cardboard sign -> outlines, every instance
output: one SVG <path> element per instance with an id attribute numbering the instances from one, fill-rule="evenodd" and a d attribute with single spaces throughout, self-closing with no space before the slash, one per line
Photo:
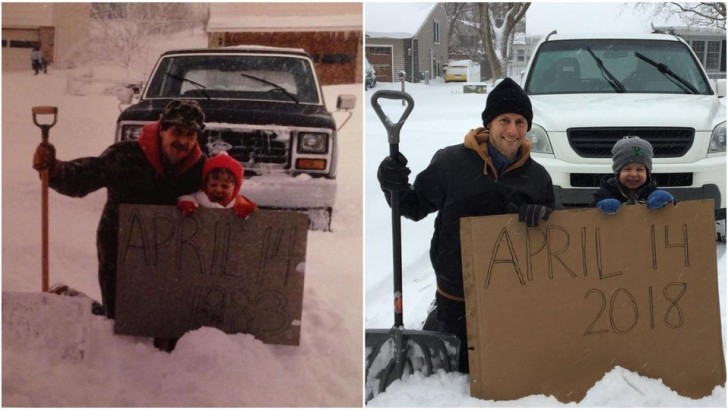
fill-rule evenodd
<path id="1" fill-rule="evenodd" d="M 527 228 L 515 214 L 461 219 L 461 237 L 468 337 L 471 396 L 491 400 L 509 400 L 536 394 L 552 395 L 562 402 L 581 401 L 590 387 L 615 366 L 621 366 L 645 376 L 658 379 L 684 397 L 699 398 L 711 394 L 714 387 L 725 383 L 726 377 L 722 342 L 717 281 L 713 201 L 684 201 L 658 210 L 648 210 L 645 205 L 623 206 L 616 215 L 608 216 L 595 208 L 557 211 L 538 227 Z"/>
<path id="2" fill-rule="evenodd" d="M 257 211 L 245 220 L 237 217 L 228 209 L 199 209 L 191 216 L 185 217 L 173 206 L 122 205 L 120 210 L 115 333 L 160 337 L 180 337 L 187 331 L 206 326 L 218 328 L 227 333 L 251 333 L 265 343 L 295 345 L 299 342 L 303 293 L 308 217 L 302 213 L 287 211 Z"/>

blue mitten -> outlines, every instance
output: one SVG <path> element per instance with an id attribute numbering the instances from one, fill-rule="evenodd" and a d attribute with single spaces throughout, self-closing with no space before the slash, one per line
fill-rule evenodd
<path id="1" fill-rule="evenodd" d="M 663 190 L 656 190 L 649 195 L 646 202 L 648 208 L 652 209 L 656 209 L 664 207 L 668 202 L 674 203 L 675 201 L 674 197 L 668 192 Z"/>
<path id="2" fill-rule="evenodd" d="M 613 198 L 608 198 L 600 201 L 596 203 L 596 206 L 604 213 L 608 215 L 616 214 L 622 203 L 618 200 Z"/>

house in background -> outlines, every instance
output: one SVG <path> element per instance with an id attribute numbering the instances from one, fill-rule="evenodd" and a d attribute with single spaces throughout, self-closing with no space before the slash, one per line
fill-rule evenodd
<path id="1" fill-rule="evenodd" d="M 197 13 L 186 13 L 190 24 L 205 24 L 209 48 L 242 44 L 250 44 L 303 49 L 312 56 L 322 85 L 361 83 L 363 76 L 362 3 L 277 3 L 222 3 L 198 4 L 202 9 L 202 19 L 197 20 Z M 2 3 L 2 17 L 3 71 L 31 70 L 30 55 L 32 48 L 39 45 L 47 61 L 59 68 L 68 68 L 72 62 L 72 54 L 89 42 L 89 28 L 94 20 L 124 19 L 124 13 L 112 16 L 106 15 L 102 11 L 122 9 L 131 3 Z M 140 6 L 146 3 L 132 3 Z"/>
<path id="2" fill-rule="evenodd" d="M 320 80 L 323 85 L 361 83 L 363 78 L 362 41 L 362 3 L 272 3 L 210 3 L 207 27 L 209 47 L 219 47 L 239 45 L 259 45 L 302 49 L 312 56 Z"/>
<path id="3" fill-rule="evenodd" d="M 367 60 L 375 69 L 377 80 L 385 82 L 399 81 L 399 73 L 404 72 L 406 81 L 415 83 L 443 76 L 443 68 L 448 63 L 448 20 L 444 9 L 440 3 L 366 3 L 365 26 L 365 53 Z"/>
<path id="4" fill-rule="evenodd" d="M 86 39 L 90 18 L 89 3 L 11 3 L 3 2 L 2 7 L 2 71 L 18 71 L 31 69 L 30 54 L 33 47 L 39 46 L 44 58 L 50 63 L 62 63 L 63 57 L 69 53 L 77 43 Z"/>

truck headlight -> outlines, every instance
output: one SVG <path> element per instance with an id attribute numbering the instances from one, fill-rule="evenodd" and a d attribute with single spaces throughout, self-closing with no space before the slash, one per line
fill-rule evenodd
<path id="1" fill-rule="evenodd" d="M 530 151 L 538 153 L 553 154 L 553 152 L 547 132 L 543 128 L 536 124 L 532 124 L 532 128 L 528 132 L 526 137 L 532 142 L 532 147 Z"/>
<path id="2" fill-rule="evenodd" d="M 709 147 L 708 154 L 717 153 L 726 151 L 726 122 L 722 122 L 722 123 L 715 127 L 712 133 L 710 142 Z"/>
<path id="3" fill-rule="evenodd" d="M 142 132 L 143 125 L 123 125 L 121 133 L 121 141 L 132 140 L 137 140 Z"/>
<path id="4" fill-rule="evenodd" d="M 324 133 L 319 133 L 305 132 L 299 134 L 297 153 L 306 153 L 323 154 L 327 152 L 328 146 L 328 135 Z"/>

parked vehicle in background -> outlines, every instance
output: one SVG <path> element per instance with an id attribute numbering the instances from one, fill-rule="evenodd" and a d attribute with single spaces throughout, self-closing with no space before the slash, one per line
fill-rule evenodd
<path id="1" fill-rule="evenodd" d="M 374 69 L 372 65 L 371 65 L 365 57 L 365 90 L 367 90 L 376 86 L 376 74 Z"/>
<path id="2" fill-rule="evenodd" d="M 660 188 L 671 192 L 677 200 L 700 199 L 713 199 L 720 235 L 725 236 L 726 180 L 726 130 L 725 79 L 716 80 L 714 90 L 703 68 L 686 42 L 673 35 L 662 34 L 606 35 L 563 35 L 552 32 L 538 45 L 524 75 L 523 88 L 529 95 L 533 105 L 534 116 L 532 129 L 527 135 L 533 141 L 532 155 L 551 173 L 558 207 L 580 207 L 589 205 L 602 177 L 611 174 L 611 148 L 617 140 L 627 136 L 638 136 L 650 142 L 654 147 L 653 174 Z"/>
<path id="3" fill-rule="evenodd" d="M 445 67 L 445 71 L 444 78 L 446 83 L 453 81 L 458 81 L 463 82 L 468 81 L 468 64 L 458 64 L 458 62 L 451 62 Z"/>
<path id="4" fill-rule="evenodd" d="M 313 62 L 303 50 L 260 46 L 237 46 L 224 48 L 171 50 L 161 55 L 145 86 L 138 102 L 122 111 L 118 119 L 116 141 L 136 139 L 144 125 L 158 120 L 163 109 L 171 99 L 185 98 L 198 100 L 206 115 L 206 127 L 199 140 L 202 149 L 209 157 L 224 150 L 243 165 L 245 172 L 244 194 L 264 209 L 282 209 L 302 211 L 310 216 L 312 230 L 329 230 L 336 190 L 337 146 L 337 127 L 332 114 L 327 111 Z M 352 95 L 340 95 L 337 101 L 337 110 L 352 110 L 357 98 Z"/>

